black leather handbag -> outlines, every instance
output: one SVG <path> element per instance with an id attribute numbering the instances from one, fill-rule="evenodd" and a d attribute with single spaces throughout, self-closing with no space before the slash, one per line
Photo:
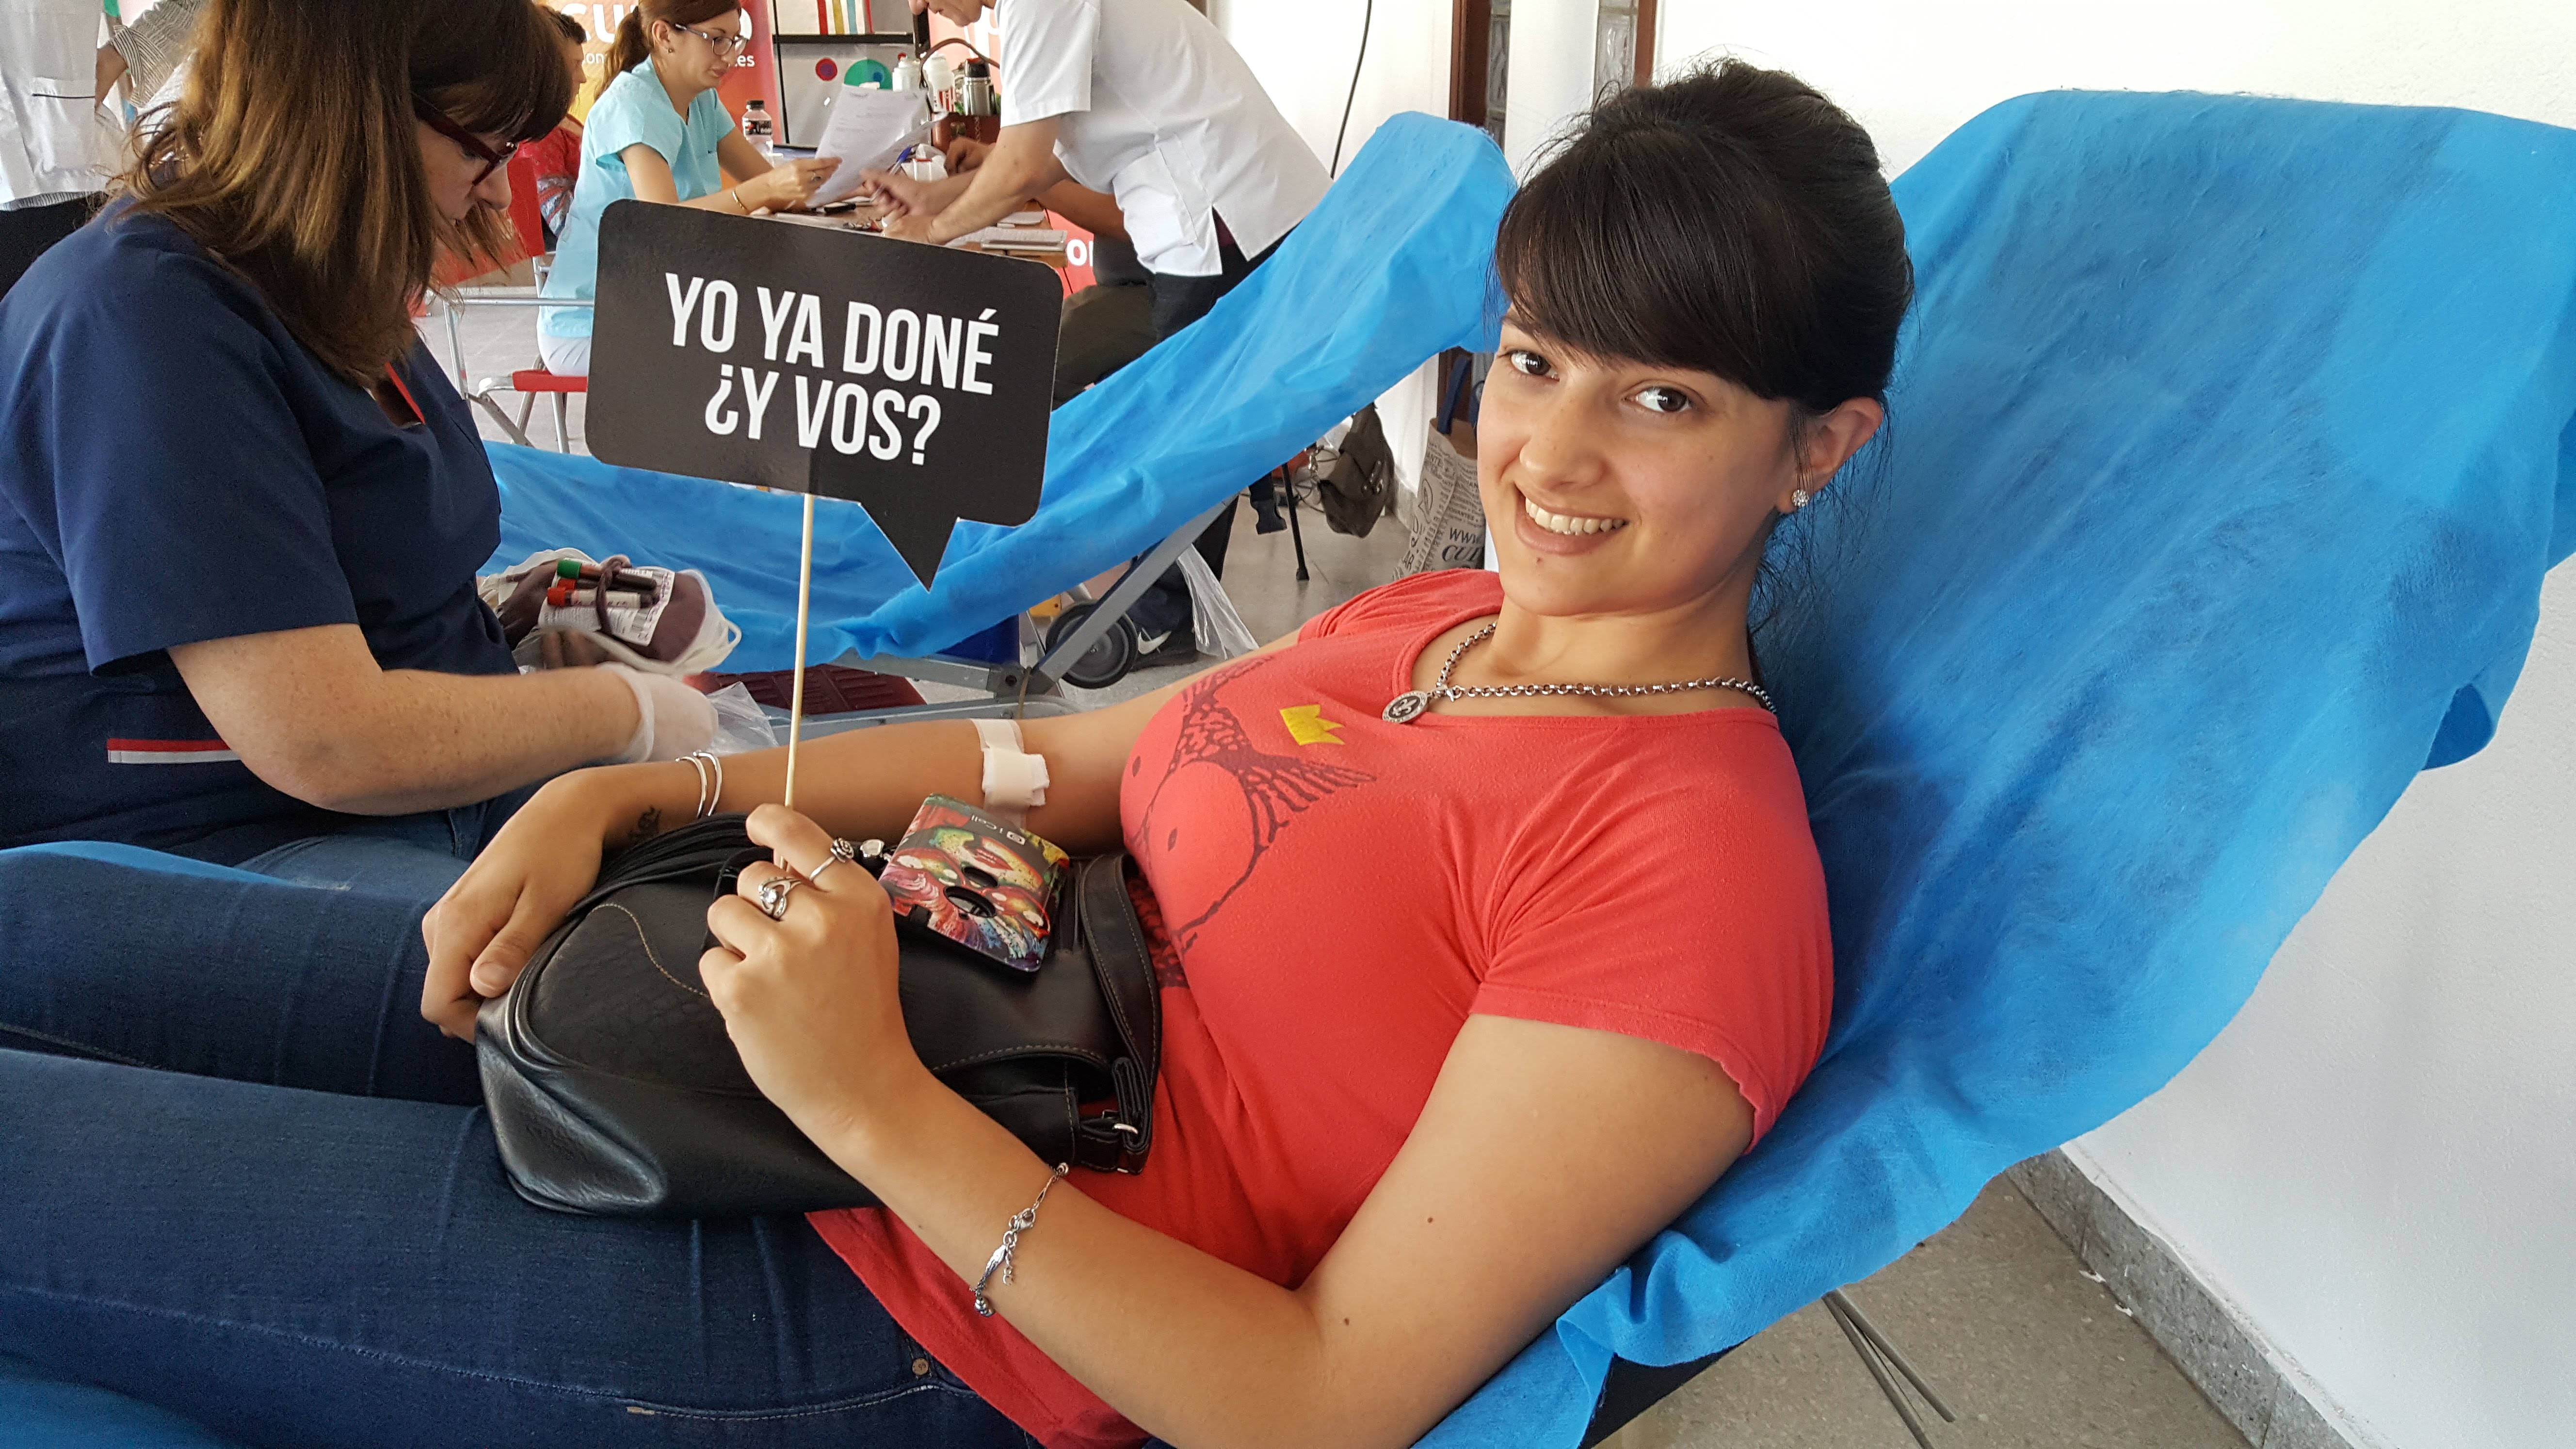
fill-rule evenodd
<path id="1" fill-rule="evenodd" d="M 770 858 L 744 834 L 742 815 L 697 821 L 613 856 L 595 886 L 540 947 L 509 991 L 480 1008 L 476 1045 L 485 1099 L 508 1178 L 522 1198 L 552 1210 L 610 1216 L 721 1217 L 874 1205 L 874 1196 L 832 1162 L 752 1083 L 698 974 L 709 907 L 746 864 Z M 1124 853 L 1080 859 L 1067 868 L 1045 960 L 1035 973 L 1005 968 L 931 932 L 900 928 L 900 1002 L 911 1043 L 934 1074 L 1050 1161 L 1131 1173 L 1141 1169 L 1151 1144 L 1151 1104 L 1159 1061 L 1159 1001 L 1146 944 L 1127 891 Z"/>

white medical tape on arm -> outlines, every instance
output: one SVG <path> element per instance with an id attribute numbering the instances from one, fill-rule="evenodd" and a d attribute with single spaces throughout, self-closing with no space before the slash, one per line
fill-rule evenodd
<path id="1" fill-rule="evenodd" d="M 986 812 L 1011 824 L 1024 824 L 1026 810 L 1043 805 L 1050 780 L 1044 756 L 1025 752 L 1020 727 L 1016 721 L 979 719 L 972 721 L 981 740 L 982 788 Z"/>

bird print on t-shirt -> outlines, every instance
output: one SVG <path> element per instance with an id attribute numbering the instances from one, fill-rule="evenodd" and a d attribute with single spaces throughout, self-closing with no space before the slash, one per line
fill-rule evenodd
<path id="1" fill-rule="evenodd" d="M 1175 941 L 1183 951 L 1249 877 L 1293 818 L 1337 790 L 1373 783 L 1373 774 L 1320 760 L 1321 750 L 1279 755 L 1258 747 L 1239 717 L 1216 697 L 1220 686 L 1232 685 L 1270 661 L 1264 658 L 1212 675 L 1183 693 L 1182 713 L 1170 763 L 1147 806 L 1141 838 L 1152 855 L 1157 893 Z M 1186 809 L 1161 810 L 1167 799 L 1188 801 Z M 1240 797 L 1241 814 L 1223 807 Z"/>

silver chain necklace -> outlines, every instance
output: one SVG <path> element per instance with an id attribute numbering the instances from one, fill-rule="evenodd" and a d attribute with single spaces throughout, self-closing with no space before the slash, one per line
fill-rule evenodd
<path id="1" fill-rule="evenodd" d="M 1408 691 L 1395 697 L 1385 708 L 1381 717 L 1390 723 L 1407 724 L 1427 714 L 1434 697 L 1453 702 L 1464 698 L 1550 696 L 1629 697 L 1718 688 L 1734 689 L 1748 695 L 1777 717 L 1777 710 L 1767 692 L 1747 679 L 1728 677 L 1638 686 L 1610 686 L 1575 684 L 1540 684 L 1505 686 L 1451 686 L 1450 677 L 1466 651 L 1493 633 L 1497 625 L 1489 623 L 1462 640 L 1447 658 L 1431 688 Z"/>

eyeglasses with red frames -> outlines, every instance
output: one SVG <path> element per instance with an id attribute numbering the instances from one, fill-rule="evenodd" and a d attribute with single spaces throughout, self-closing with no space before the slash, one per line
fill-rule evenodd
<path id="1" fill-rule="evenodd" d="M 485 163 L 472 184 L 479 186 L 495 171 L 507 163 L 518 149 L 519 142 L 513 140 L 495 148 L 456 122 L 439 109 L 416 97 L 414 110 L 420 120 L 442 135 L 458 144 L 470 156 Z"/>

